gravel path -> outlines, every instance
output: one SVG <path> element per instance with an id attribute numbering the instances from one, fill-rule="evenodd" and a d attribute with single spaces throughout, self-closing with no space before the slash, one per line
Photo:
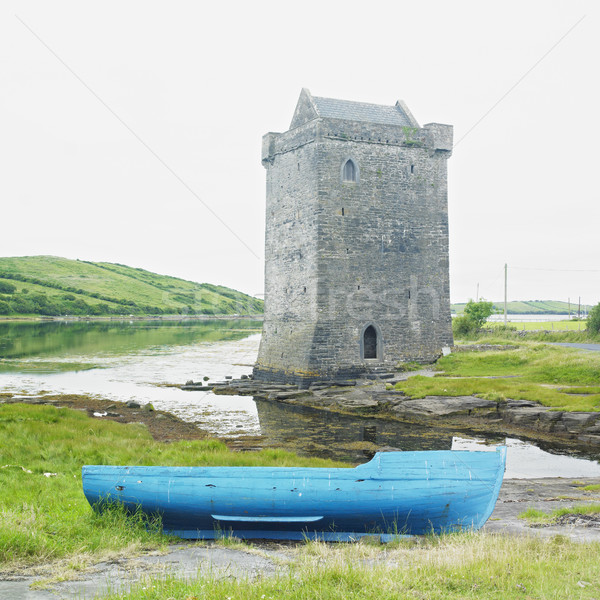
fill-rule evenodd
<path id="1" fill-rule="evenodd" d="M 552 345 L 556 345 L 566 347 L 570 347 L 590 351 L 596 351 L 600 352 L 600 344 L 575 343 L 552 343 Z"/>

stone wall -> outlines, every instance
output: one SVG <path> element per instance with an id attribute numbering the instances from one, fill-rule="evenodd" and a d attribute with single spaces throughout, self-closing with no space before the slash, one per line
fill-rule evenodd
<path id="1" fill-rule="evenodd" d="M 422 128 L 393 126 L 336 119 L 314 118 L 282 134 L 266 134 L 263 145 L 263 163 L 267 170 L 265 321 L 255 378 L 295 382 L 357 375 L 374 367 L 391 369 L 398 361 L 435 361 L 444 346 L 452 346 L 448 269 L 447 169 L 452 141 L 452 127 L 433 123 Z M 378 356 L 374 359 L 364 358 L 363 332 L 370 325 L 378 332 Z M 343 182 L 342 169 L 348 158 L 357 166 L 357 182 Z"/>

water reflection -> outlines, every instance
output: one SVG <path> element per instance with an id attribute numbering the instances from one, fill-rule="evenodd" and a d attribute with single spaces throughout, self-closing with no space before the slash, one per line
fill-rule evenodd
<path id="1" fill-rule="evenodd" d="M 475 437 L 455 436 L 446 429 L 369 418 L 340 415 L 308 407 L 281 404 L 256 399 L 259 422 L 265 446 L 289 449 L 299 454 L 345 461 L 358 464 L 371 458 L 378 449 L 389 447 L 405 450 L 494 450 L 497 445 L 508 445 L 506 479 L 557 477 L 600 477 L 599 453 L 593 453 L 584 458 L 568 454 L 564 448 L 545 443 L 542 448 L 531 443 L 494 434 Z"/>
<path id="2" fill-rule="evenodd" d="M 392 447 L 404 450 L 433 450 L 450 449 L 452 444 L 452 434 L 447 431 L 428 427 L 378 419 L 349 416 L 297 405 L 275 403 L 255 398 L 261 433 L 268 445 L 292 450 L 301 454 L 354 462 L 361 462 L 372 457 L 376 450 L 383 447 Z"/>
<path id="3" fill-rule="evenodd" d="M 241 339 L 261 329 L 262 325 L 261 321 L 243 320 L 214 320 L 151 321 L 68 322 L 0 323 L 0 359 L 20 359 L 32 357 L 80 357 L 84 355 L 89 358 L 108 355 L 119 355 L 137 353 L 147 351 L 156 352 L 163 348 L 174 346 L 184 346 L 204 342 L 231 340 Z"/>

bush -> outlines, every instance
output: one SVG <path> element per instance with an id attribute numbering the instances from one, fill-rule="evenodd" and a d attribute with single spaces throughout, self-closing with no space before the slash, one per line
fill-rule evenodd
<path id="1" fill-rule="evenodd" d="M 475 302 L 471 299 L 466 305 L 464 311 L 464 316 L 472 322 L 475 329 L 480 329 L 485 323 L 488 317 L 494 313 L 493 303 L 482 300 L 478 302 Z"/>
<path id="2" fill-rule="evenodd" d="M 0 293 L 7 294 L 12 294 L 16 291 L 16 287 L 12 284 L 6 282 L 0 281 Z"/>
<path id="3" fill-rule="evenodd" d="M 452 323 L 453 333 L 455 337 L 461 338 L 478 332 L 485 323 L 488 317 L 494 313 L 493 303 L 483 300 L 475 303 L 471 298 L 465 307 L 463 316 L 454 318 Z"/>
<path id="4" fill-rule="evenodd" d="M 595 336 L 600 334 L 600 303 L 599 303 L 591 309 L 588 315 L 586 327 L 586 331 L 591 335 Z"/>
<path id="5" fill-rule="evenodd" d="M 474 324 L 472 320 L 467 316 L 462 316 L 452 319 L 452 327 L 454 336 L 459 338 L 468 336 L 469 335 L 475 333 L 477 329 Z"/>
<path id="6" fill-rule="evenodd" d="M 11 313 L 12 311 L 8 303 L 1 301 L 0 302 L 0 315 L 7 315 Z"/>

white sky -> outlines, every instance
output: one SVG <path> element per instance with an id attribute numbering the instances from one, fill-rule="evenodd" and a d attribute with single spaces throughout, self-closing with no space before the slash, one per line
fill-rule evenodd
<path id="1" fill-rule="evenodd" d="M 413 2 L 366 0 L 284 2 L 118 1 L 2 1 L 0 14 L 0 256 L 47 254 L 90 260 L 118 262 L 192 280 L 226 285 L 253 294 L 263 293 L 264 171 L 260 163 L 261 136 L 268 131 L 287 131 L 301 87 L 308 87 L 314 95 L 385 104 L 404 99 L 419 122 L 453 123 L 457 145 L 449 165 L 450 252 L 452 301 L 464 301 L 477 294 L 491 300 L 503 299 L 503 265 L 509 263 L 509 299 L 600 300 L 599 188 L 600 88 L 598 73 L 600 34 L 597 8 L 593 1 Z"/>

